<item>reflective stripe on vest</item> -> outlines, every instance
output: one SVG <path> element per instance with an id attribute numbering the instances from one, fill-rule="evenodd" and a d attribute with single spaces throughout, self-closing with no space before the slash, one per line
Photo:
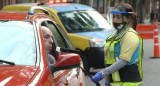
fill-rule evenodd
<path id="1" fill-rule="evenodd" d="M 118 71 L 117 71 L 113 73 L 112 72 L 112 77 L 113 81 L 120 82 L 121 81 L 120 76 Z"/>
<path id="2" fill-rule="evenodd" d="M 140 46 L 140 51 L 139 62 L 138 67 L 139 65 L 139 69 L 141 80 L 143 77 L 142 67 L 142 63 L 143 51 L 143 40 L 139 35 L 140 43 L 142 46 Z"/>
<path id="3" fill-rule="evenodd" d="M 127 82 L 113 82 L 115 83 L 110 83 L 110 86 L 138 86 L 143 83 L 141 82 L 133 82 L 135 83 Z"/>

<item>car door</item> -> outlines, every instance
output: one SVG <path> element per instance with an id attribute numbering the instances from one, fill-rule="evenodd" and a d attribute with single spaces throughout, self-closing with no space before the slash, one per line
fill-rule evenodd
<path id="1" fill-rule="evenodd" d="M 74 49 L 69 39 L 65 33 L 65 31 L 64 33 L 61 27 L 60 29 L 60 27 L 57 23 L 52 21 L 46 20 L 47 21 L 43 21 L 41 25 L 44 26 L 44 25 L 51 29 L 53 36 L 53 42 L 54 40 L 53 47 L 53 51 L 51 53 L 55 58 L 56 59 L 57 59 L 56 57 L 60 54 L 62 53 L 66 53 L 64 52 L 58 52 L 56 51 L 56 47 L 66 48 L 70 49 Z M 65 70 L 61 70 L 54 73 L 53 81 L 53 85 L 56 86 L 77 86 L 79 85 L 78 74 L 79 76 L 79 71 L 80 71 L 79 67 L 77 68 L 69 69 Z"/>

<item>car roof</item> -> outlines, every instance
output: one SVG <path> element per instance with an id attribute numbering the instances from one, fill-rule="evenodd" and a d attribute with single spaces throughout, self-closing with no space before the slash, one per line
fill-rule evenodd
<path id="1" fill-rule="evenodd" d="M 51 4 L 47 3 L 43 5 L 36 3 L 23 3 L 19 4 L 9 5 L 10 6 L 42 6 L 51 8 L 57 10 L 59 12 L 71 11 L 82 10 L 94 10 L 94 9 L 86 5 L 79 4 L 73 3 L 59 3 Z"/>
<path id="2" fill-rule="evenodd" d="M 80 10 L 94 10 L 94 9 L 88 6 L 80 4 L 72 3 L 60 3 L 56 4 L 47 4 L 43 5 L 43 6 L 55 9 L 56 10 L 59 12 L 71 11 Z"/>
<path id="3" fill-rule="evenodd" d="M 26 20 L 26 18 L 28 14 L 27 12 L 19 12 L 13 11 L 15 12 L 7 11 L 0 11 L 0 20 Z"/>

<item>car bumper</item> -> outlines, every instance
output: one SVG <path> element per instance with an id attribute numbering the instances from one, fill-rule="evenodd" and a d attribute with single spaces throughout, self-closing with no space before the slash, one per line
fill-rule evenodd
<path id="1" fill-rule="evenodd" d="M 104 66 L 104 47 L 90 47 L 86 49 L 84 53 L 85 53 L 85 55 L 90 67 L 99 68 L 105 67 Z"/>

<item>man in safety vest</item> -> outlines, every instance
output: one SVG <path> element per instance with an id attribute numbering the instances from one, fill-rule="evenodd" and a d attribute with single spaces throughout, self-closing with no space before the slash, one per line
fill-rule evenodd
<path id="1" fill-rule="evenodd" d="M 113 24 L 115 28 L 117 31 L 109 36 L 106 41 L 104 48 L 105 64 L 107 67 L 101 71 L 96 73 L 92 78 L 92 81 L 96 83 L 97 83 L 105 77 L 106 78 L 105 82 L 105 86 L 141 86 L 142 84 L 142 61 L 143 47 L 142 38 L 138 35 L 136 31 L 137 19 L 136 13 L 134 12 L 132 6 L 126 3 L 120 3 L 122 4 L 118 4 L 114 9 L 114 11 L 110 11 L 111 14 L 113 14 Z"/>

